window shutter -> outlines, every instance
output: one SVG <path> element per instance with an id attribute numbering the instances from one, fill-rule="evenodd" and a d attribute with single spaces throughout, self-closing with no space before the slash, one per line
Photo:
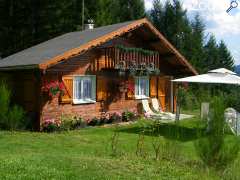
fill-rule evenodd
<path id="1" fill-rule="evenodd" d="M 156 76 L 152 76 L 150 79 L 150 97 L 153 97 L 151 98 L 156 97 L 157 97 L 157 77 Z"/>
<path id="2" fill-rule="evenodd" d="M 147 82 L 147 95 L 149 98 L 150 92 L 150 82 L 149 77 L 146 78 Z"/>
<path id="3" fill-rule="evenodd" d="M 135 90 L 136 86 L 135 88 L 135 81 L 133 77 L 129 77 L 128 81 L 127 96 L 126 95 L 127 99 L 133 99 L 134 98 Z"/>
<path id="4" fill-rule="evenodd" d="M 103 77 L 105 76 L 97 76 L 97 101 L 103 101 L 107 99 L 107 82 L 105 78 Z"/>
<path id="5" fill-rule="evenodd" d="M 166 83 L 165 79 L 161 78 L 158 78 L 158 98 L 160 102 L 161 106 L 164 111 L 166 110 L 166 105 L 165 101 L 166 91 L 165 92 Z"/>
<path id="6" fill-rule="evenodd" d="M 92 89 L 92 96 L 94 99 L 95 102 L 96 100 L 96 76 L 93 76 L 92 79 L 92 84 L 93 82 Z"/>
<path id="7" fill-rule="evenodd" d="M 65 91 L 64 95 L 61 96 L 61 102 L 64 103 L 70 103 L 72 102 L 73 94 L 73 77 L 69 76 L 64 76 L 62 79 L 63 82 L 65 87 Z"/>

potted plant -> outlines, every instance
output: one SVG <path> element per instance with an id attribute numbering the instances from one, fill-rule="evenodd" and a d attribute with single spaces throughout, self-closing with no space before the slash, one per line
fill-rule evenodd
<path id="1" fill-rule="evenodd" d="M 49 97 L 53 98 L 55 97 L 59 97 L 59 95 L 63 95 L 65 92 L 65 87 L 63 83 L 64 82 L 52 81 L 50 82 L 45 82 L 42 88 L 42 91 L 46 93 L 48 93 Z"/>

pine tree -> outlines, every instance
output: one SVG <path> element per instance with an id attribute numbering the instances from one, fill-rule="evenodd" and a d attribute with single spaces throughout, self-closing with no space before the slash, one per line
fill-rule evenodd
<path id="1" fill-rule="evenodd" d="M 163 6 L 160 0 L 154 0 L 153 3 L 153 7 L 150 11 L 149 13 L 149 17 L 152 21 L 156 28 L 162 32 L 163 33 L 164 33 L 163 28 L 164 12 Z"/>
<path id="2" fill-rule="evenodd" d="M 221 66 L 230 70 L 234 70 L 234 60 L 230 52 L 225 44 L 223 40 L 221 40 L 218 46 L 218 49 L 220 64 L 223 65 Z"/>
<path id="3" fill-rule="evenodd" d="M 191 34 L 191 27 L 188 19 L 186 14 L 186 10 L 182 9 L 182 4 L 177 0 L 172 3 L 169 2 L 171 1 L 166 1 L 166 2 L 163 6 L 160 0 L 154 0 L 153 4 L 153 8 L 150 12 L 150 17 L 153 23 L 158 29 L 183 55 L 187 55 L 188 54 L 187 49 L 190 45 L 189 41 Z"/>
<path id="4" fill-rule="evenodd" d="M 186 56 L 194 67 L 196 68 L 199 73 L 201 73 L 203 69 L 205 56 L 204 51 L 204 33 L 205 27 L 201 19 L 199 14 L 198 14 L 193 18 L 195 19 L 191 22 L 191 26 L 192 30 L 191 36 L 189 39 L 189 49 L 186 49 L 187 53 L 186 52 Z"/>
<path id="5" fill-rule="evenodd" d="M 112 24 L 114 24 L 114 20 L 113 16 L 114 16 L 112 12 L 114 8 L 114 5 L 112 0 L 98 0 L 98 6 L 99 8 L 96 13 L 94 19 L 96 27 L 97 26 L 102 26 Z"/>
<path id="6" fill-rule="evenodd" d="M 139 19 L 144 17 L 145 15 L 145 13 L 144 0 L 111 0 L 113 1 L 112 6 L 111 12 L 112 12 L 114 20 L 115 23 L 127 21 Z"/>
<path id="7" fill-rule="evenodd" d="M 219 52 L 218 47 L 215 36 L 213 35 L 211 35 L 207 43 L 204 48 L 205 54 L 206 56 L 203 63 L 204 67 L 203 65 L 203 72 L 206 72 L 213 69 L 220 68 L 221 68 L 221 64 L 219 56 Z"/>

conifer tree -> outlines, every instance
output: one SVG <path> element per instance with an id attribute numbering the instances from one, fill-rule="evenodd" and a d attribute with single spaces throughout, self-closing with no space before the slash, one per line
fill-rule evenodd
<path id="1" fill-rule="evenodd" d="M 204 46 L 204 33 L 205 27 L 201 19 L 199 14 L 197 14 L 191 24 L 192 31 L 191 36 L 189 39 L 190 48 L 188 49 L 187 50 L 186 56 L 197 70 L 200 74 L 203 70 L 204 62 L 205 61 Z"/>
<path id="2" fill-rule="evenodd" d="M 215 69 L 217 68 L 221 68 L 221 64 L 219 56 L 219 52 L 218 47 L 215 36 L 213 35 L 211 35 L 207 43 L 204 48 L 205 54 L 206 55 L 203 63 L 204 67 L 203 65 L 203 71 L 206 72 L 209 70 Z"/>
<path id="3" fill-rule="evenodd" d="M 221 66 L 230 70 L 234 70 L 234 60 L 231 54 L 228 49 L 223 40 L 221 40 L 218 46 L 219 59 Z"/>

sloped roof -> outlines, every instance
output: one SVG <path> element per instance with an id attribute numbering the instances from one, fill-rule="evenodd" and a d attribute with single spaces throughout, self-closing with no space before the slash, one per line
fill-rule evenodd
<path id="1" fill-rule="evenodd" d="M 51 59 L 70 50 L 83 45 L 102 36 L 114 31 L 122 27 L 129 25 L 132 21 L 128 22 L 126 22 L 107 26 L 96 28 L 95 29 L 68 33 L 49 40 L 24 50 L 9 56 L 1 60 L 0 61 L 0 67 L 19 66 L 39 65 L 40 64 L 46 62 L 46 60 Z"/>
<path id="2" fill-rule="evenodd" d="M 197 74 L 197 72 L 191 65 L 166 39 L 146 18 L 138 20 L 132 21 L 111 25 L 101 27 L 90 30 L 75 32 L 68 33 L 57 37 L 32 47 L 19 52 L 0 60 L 0 69 L 12 69 L 31 68 L 35 68 L 46 69 L 56 64 L 61 61 L 67 60 L 68 58 L 78 54 L 91 48 L 102 44 L 118 36 L 120 36 L 127 32 L 129 32 L 141 26 L 146 25 L 150 28 L 152 32 L 158 36 L 161 41 L 170 51 L 176 55 L 177 59 L 189 69 L 193 74 Z"/>

